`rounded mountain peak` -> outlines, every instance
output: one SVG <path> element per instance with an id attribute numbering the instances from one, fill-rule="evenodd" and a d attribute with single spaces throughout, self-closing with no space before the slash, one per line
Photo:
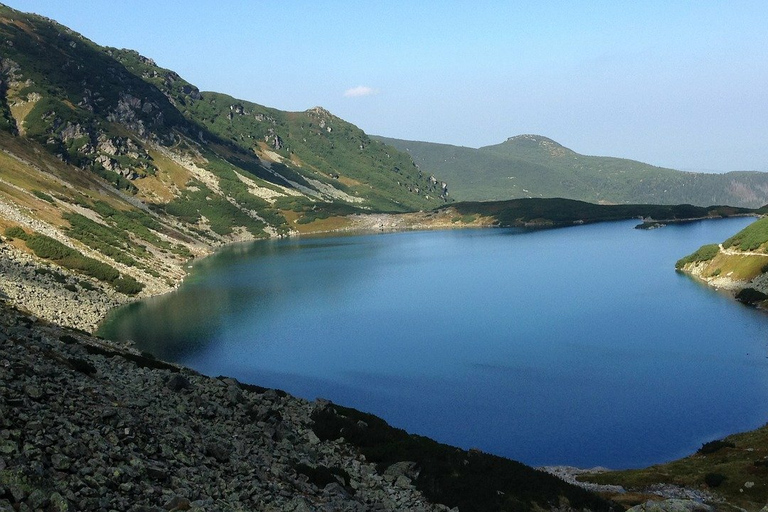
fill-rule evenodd
<path id="1" fill-rule="evenodd" d="M 562 157 L 575 154 L 573 151 L 563 146 L 557 142 L 547 137 L 533 134 L 524 134 L 508 138 L 504 143 L 487 147 L 493 151 L 502 152 L 520 158 Z"/>

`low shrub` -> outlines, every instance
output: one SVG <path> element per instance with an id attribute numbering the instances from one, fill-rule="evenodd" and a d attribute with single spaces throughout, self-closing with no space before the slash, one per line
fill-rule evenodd
<path id="1" fill-rule="evenodd" d="M 130 295 L 134 295 L 142 290 L 144 285 L 129 276 L 123 276 L 113 267 L 107 264 L 85 256 L 78 251 L 67 246 L 56 240 L 44 235 L 34 234 L 26 236 L 25 243 L 38 257 L 50 260 L 61 266 L 81 273 L 112 285 L 117 291 Z"/>
<path id="2" fill-rule="evenodd" d="M 724 448 L 736 448 L 734 443 L 722 440 L 715 440 L 703 444 L 701 448 L 696 453 L 704 455 L 714 453 Z"/>
<path id="3" fill-rule="evenodd" d="M 97 370 L 94 365 L 87 360 L 75 357 L 70 357 L 68 361 L 71 367 L 76 371 L 89 375 L 96 374 Z"/>
<path id="4" fill-rule="evenodd" d="M 741 231 L 724 242 L 723 246 L 727 248 L 734 246 L 743 251 L 753 251 L 757 249 L 763 244 L 768 242 L 768 218 L 762 218 L 749 225 Z"/>
<path id="5" fill-rule="evenodd" d="M 430 500 L 467 512 L 492 510 L 520 512 L 554 508 L 565 500 L 575 509 L 610 510 L 614 505 L 585 490 L 566 483 L 553 476 L 511 460 L 474 450 L 464 451 L 390 426 L 382 419 L 366 413 L 332 404 L 312 413 L 313 430 L 320 440 L 336 440 L 342 437 L 356 448 L 382 471 L 396 462 L 407 461 L 416 463 L 421 470 L 413 483 Z"/>
<path id="6" fill-rule="evenodd" d="M 763 301 L 768 300 L 768 295 L 765 294 L 753 288 L 744 288 L 736 294 L 736 299 L 741 302 L 745 304 L 752 305 Z"/>
<path id="7" fill-rule="evenodd" d="M 53 198 L 49 195 L 39 190 L 33 190 L 32 193 L 37 197 L 49 203 L 54 204 L 55 202 Z"/>
<path id="8" fill-rule="evenodd" d="M 677 261 L 675 265 L 675 269 L 681 269 L 686 265 L 690 263 L 697 263 L 712 260 L 719 252 L 719 246 L 716 244 L 709 244 L 701 247 L 693 253 Z"/>
<path id="9" fill-rule="evenodd" d="M 97 288 L 94 285 L 87 281 L 79 280 L 78 283 L 81 289 L 86 290 L 93 290 Z"/>
<path id="10" fill-rule="evenodd" d="M 38 257 L 51 260 L 63 260 L 66 258 L 74 257 L 79 252 L 46 235 L 34 234 L 28 237 L 25 241 L 28 248 L 32 250 Z"/>
<path id="11" fill-rule="evenodd" d="M 57 271 L 44 268 L 39 268 L 35 270 L 35 275 L 47 275 L 51 277 L 55 282 L 60 283 L 66 283 L 66 276 Z"/>
<path id="12" fill-rule="evenodd" d="M 116 280 L 111 283 L 115 290 L 121 293 L 128 295 L 135 295 L 142 291 L 144 284 L 140 283 L 130 276 L 124 276 Z"/>
<path id="13" fill-rule="evenodd" d="M 717 473 L 707 473 L 704 478 L 704 482 L 708 487 L 713 488 L 720 486 L 726 479 L 724 475 Z"/>
<path id="14" fill-rule="evenodd" d="M 350 481 L 350 474 L 340 467 L 327 467 L 320 465 L 313 467 L 302 463 L 294 465 L 294 468 L 298 474 L 302 474 L 308 477 L 309 481 L 320 488 L 322 488 L 331 483 L 337 483 L 342 485 L 350 491 L 350 494 L 354 494 L 354 490 L 349 487 Z"/>
<path id="15" fill-rule="evenodd" d="M 17 238 L 22 240 L 26 240 L 28 235 L 21 227 L 17 226 L 6 228 L 5 232 L 5 236 L 10 239 L 14 239 Z"/>

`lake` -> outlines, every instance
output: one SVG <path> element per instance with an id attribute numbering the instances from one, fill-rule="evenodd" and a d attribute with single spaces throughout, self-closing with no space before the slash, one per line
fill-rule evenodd
<path id="1" fill-rule="evenodd" d="M 674 271 L 674 262 L 706 243 L 720 242 L 752 222 L 751 217 L 673 225 L 649 231 L 633 229 L 637 220 L 548 230 L 486 229 L 263 241 L 226 247 L 214 256 L 196 262 L 187 280 L 177 291 L 120 308 L 109 317 L 99 332 L 107 338 L 135 340 L 139 348 L 213 376 L 224 375 L 262 386 L 279 388 L 308 399 L 320 397 L 381 416 L 394 426 L 464 448 L 476 448 L 534 465 L 559 464 L 621 468 L 645 466 L 689 455 L 707 441 L 763 425 L 768 419 L 768 317 Z"/>

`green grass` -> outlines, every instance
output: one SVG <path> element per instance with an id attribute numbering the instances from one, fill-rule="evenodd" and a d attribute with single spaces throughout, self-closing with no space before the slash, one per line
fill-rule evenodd
<path id="1" fill-rule="evenodd" d="M 309 186 L 305 178 L 319 181 L 353 196 L 358 195 L 366 200 L 366 205 L 380 211 L 402 211 L 433 208 L 443 202 L 438 198 L 439 190 L 416 167 L 407 155 L 371 138 L 360 129 L 322 110 L 289 113 L 236 99 L 220 93 L 206 92 L 200 100 L 187 102 L 187 116 L 224 140 L 244 151 L 251 151 L 258 142 L 273 142 L 276 135 L 284 146 L 274 150 L 286 160 L 272 167 L 289 179 Z M 262 170 L 255 170 L 255 175 L 274 181 L 273 177 Z M 243 114 L 232 114 L 232 106 L 243 108 Z M 292 156 L 301 161 L 302 167 L 290 163 Z"/>

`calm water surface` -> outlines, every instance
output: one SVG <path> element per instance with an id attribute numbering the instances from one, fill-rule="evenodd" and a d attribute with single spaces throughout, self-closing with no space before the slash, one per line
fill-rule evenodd
<path id="1" fill-rule="evenodd" d="M 107 337 L 135 339 L 140 348 L 212 375 L 229 375 L 249 383 L 278 388 L 309 399 L 322 397 L 384 417 L 393 425 L 461 447 L 475 447 L 534 465 L 567 464 L 580 466 L 637 467 L 669 460 L 694 452 L 703 442 L 765 424 L 768 414 L 768 317 L 674 272 L 674 262 L 703 244 L 721 241 L 746 226 L 752 218 L 691 223 L 649 231 L 633 230 L 634 220 L 544 231 L 484 230 L 392 234 L 336 238 L 267 241 L 230 247 L 196 264 L 190 277 L 178 291 L 117 310 L 100 330 Z"/>

